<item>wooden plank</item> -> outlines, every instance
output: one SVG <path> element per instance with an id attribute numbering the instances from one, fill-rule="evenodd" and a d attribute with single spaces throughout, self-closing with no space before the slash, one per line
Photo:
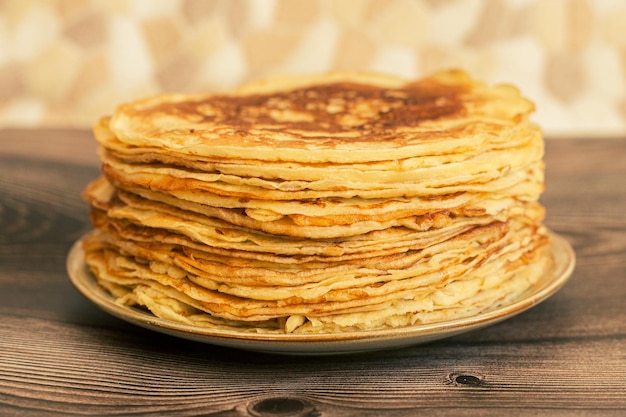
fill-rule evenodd
<path id="1" fill-rule="evenodd" d="M 623 337 L 566 338 L 517 340 L 513 342 L 439 343 L 395 351 L 343 357 L 293 358 L 233 351 L 144 332 L 126 333 L 104 328 L 82 328 L 45 320 L 10 317 L 0 331 L 0 352 L 12 351 L 18 343 L 22 348 L 2 360 L 3 374 L 0 390 L 2 402 L 32 408 L 33 395 L 50 409 L 72 407 L 77 411 L 106 414 L 110 401 L 134 413 L 192 410 L 203 415 L 236 408 L 256 399 L 276 397 L 302 398 L 328 410 L 334 407 L 356 410 L 417 409 L 424 407 L 444 410 L 451 406 L 487 409 L 515 408 L 589 410 L 625 406 L 626 402 L 624 355 Z M 17 337 L 23 327 L 37 330 Z M 602 378 L 598 378 L 598 364 L 602 364 Z"/>

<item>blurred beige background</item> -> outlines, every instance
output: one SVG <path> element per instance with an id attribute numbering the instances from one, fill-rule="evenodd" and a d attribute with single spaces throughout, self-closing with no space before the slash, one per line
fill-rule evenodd
<path id="1" fill-rule="evenodd" d="M 0 127 L 37 126 L 90 127 L 99 116 L 110 113 L 117 103 L 165 91 L 199 92 L 225 90 L 254 77 L 350 69 L 382 71 L 415 78 L 443 68 L 460 67 L 488 83 L 512 82 L 537 104 L 536 120 L 543 125 L 547 137 L 626 136 L 626 1 L 618 0 L 155 0 L 0 0 Z"/>

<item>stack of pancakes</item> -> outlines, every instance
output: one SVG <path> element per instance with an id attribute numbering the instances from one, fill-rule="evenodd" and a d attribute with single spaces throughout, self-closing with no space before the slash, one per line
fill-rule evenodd
<path id="1" fill-rule="evenodd" d="M 473 80 L 462 71 L 445 71 L 415 82 L 378 74 L 340 73 L 267 80 L 248 84 L 228 94 L 200 95 L 162 95 L 121 105 L 94 127 L 104 174 L 83 192 L 91 206 L 94 230 L 83 242 L 86 262 L 100 284 L 122 304 L 143 306 L 160 318 L 212 328 L 263 333 L 328 333 L 391 328 L 468 317 L 510 302 L 532 286 L 550 266 L 549 236 L 543 224 L 544 210 L 538 201 L 543 188 L 543 139 L 540 129 L 528 119 L 535 107 L 512 86 L 488 86 Z"/>

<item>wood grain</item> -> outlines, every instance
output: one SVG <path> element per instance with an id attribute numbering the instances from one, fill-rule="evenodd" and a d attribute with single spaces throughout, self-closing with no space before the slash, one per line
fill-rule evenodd
<path id="1" fill-rule="evenodd" d="M 547 150 L 548 186 L 543 200 L 548 210 L 547 225 L 571 241 L 577 253 L 577 267 L 568 284 L 551 299 L 501 324 L 439 342 L 390 351 L 325 357 L 293 357 L 252 353 L 186 341 L 138 328 L 105 314 L 80 296 L 70 283 L 65 271 L 65 257 L 71 244 L 90 228 L 86 205 L 79 196 L 83 187 L 99 174 L 92 136 L 86 131 L 11 131 L 0 131 L 0 416 L 66 416 L 70 415 L 133 416 L 175 415 L 188 416 L 405 416 L 549 415 L 554 416 L 624 415 L 626 411 L 626 239 L 626 140 L 548 140 Z"/>

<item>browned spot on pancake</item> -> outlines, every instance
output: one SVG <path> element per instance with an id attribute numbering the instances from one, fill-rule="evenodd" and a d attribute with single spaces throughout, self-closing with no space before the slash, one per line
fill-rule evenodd
<path id="1" fill-rule="evenodd" d="M 381 134 L 395 128 L 407 128 L 419 126 L 423 122 L 462 115 L 466 112 L 462 97 L 467 91 L 467 87 L 446 85 L 434 82 L 409 84 L 402 88 L 392 89 L 354 83 L 341 82 L 294 89 L 269 95 L 259 94 L 243 96 L 216 95 L 199 100 L 173 103 L 164 103 L 147 111 L 171 114 L 232 129 L 244 135 L 255 129 L 288 132 L 299 132 L 355 133 L 376 135 L 378 141 Z M 365 139 L 360 135 L 343 135 L 332 139 L 345 141 Z"/>

